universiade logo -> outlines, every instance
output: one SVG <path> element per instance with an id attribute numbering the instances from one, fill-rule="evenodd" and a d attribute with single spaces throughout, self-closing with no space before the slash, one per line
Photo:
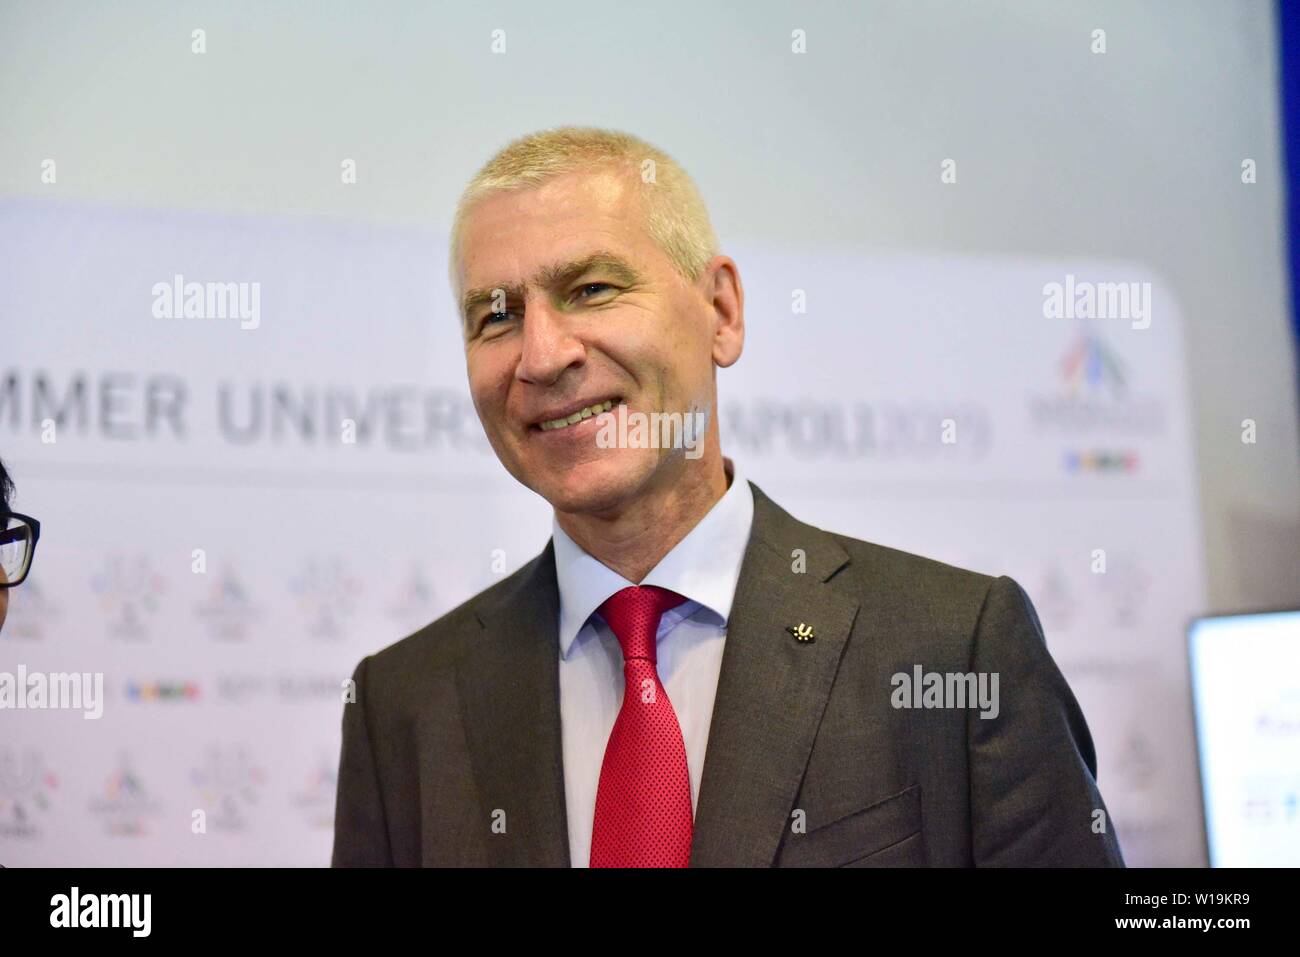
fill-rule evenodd
<path id="1" fill-rule="evenodd" d="M 912 674 L 897 672 L 890 678 L 894 690 L 891 695 L 891 705 L 895 708 L 952 709 L 979 708 L 981 719 L 993 719 L 999 715 L 999 673 L 950 673 L 926 672 L 919 664 L 914 666 Z"/>
<path id="2" fill-rule="evenodd" d="M 1073 274 L 1067 274 L 1064 283 L 1050 282 L 1042 286 L 1044 318 L 1089 319 L 1120 319 L 1131 320 L 1131 329 L 1142 330 L 1149 328 L 1151 321 L 1151 282 L 1077 282 Z"/>
<path id="3" fill-rule="evenodd" d="M 702 456 L 708 417 L 704 411 L 666 413 L 629 411 L 625 404 L 620 404 L 618 408 L 597 414 L 599 426 L 596 436 L 597 448 L 685 448 L 685 458 L 696 459 Z"/>
<path id="4" fill-rule="evenodd" d="M 154 284 L 151 291 L 153 298 L 152 314 L 155 318 L 178 319 L 238 319 L 242 330 L 257 329 L 260 324 L 260 282 L 186 282 L 182 274 L 176 274 L 171 282 L 159 282 Z"/>
<path id="5" fill-rule="evenodd" d="M 19 665 L 16 673 L 0 672 L 0 710 L 84 710 L 83 719 L 96 720 L 103 716 L 103 673 L 58 673 L 28 672 L 24 665 Z"/>

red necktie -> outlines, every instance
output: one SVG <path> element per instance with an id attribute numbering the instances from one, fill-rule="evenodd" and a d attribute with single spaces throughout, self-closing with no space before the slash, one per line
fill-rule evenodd
<path id="1" fill-rule="evenodd" d="M 597 792 L 590 861 L 590 867 L 687 867 L 689 860 L 693 826 L 689 775 L 682 733 L 675 712 L 657 672 L 656 636 L 662 613 L 687 601 L 682 595 L 656 586 L 628 586 L 613 595 L 597 609 L 618 639 L 624 655 L 625 692 L 623 702 L 605 751 Z"/>

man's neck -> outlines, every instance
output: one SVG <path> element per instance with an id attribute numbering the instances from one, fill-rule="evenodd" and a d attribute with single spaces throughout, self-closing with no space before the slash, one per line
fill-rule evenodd
<path id="1" fill-rule="evenodd" d="M 639 583 L 703 518 L 728 490 L 731 480 L 718 453 L 700 474 L 705 480 L 691 483 L 668 483 L 669 487 L 644 498 L 612 520 L 583 514 L 556 513 L 557 522 L 569 537 L 586 552 L 630 582 Z"/>

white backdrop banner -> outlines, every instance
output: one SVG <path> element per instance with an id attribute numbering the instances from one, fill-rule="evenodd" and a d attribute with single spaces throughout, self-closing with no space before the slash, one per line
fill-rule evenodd
<path id="1" fill-rule="evenodd" d="M 103 675 L 102 715 L 35 707 L 0 710 L 0 863 L 12 865 L 325 865 L 329 857 L 343 685 L 357 661 L 446 612 L 538 553 L 550 532 L 549 506 L 509 477 L 488 447 L 469 397 L 456 318 L 446 282 L 444 236 L 321 222 L 238 219 L 14 202 L 0 206 L 0 453 L 19 483 L 17 506 L 44 523 L 32 578 L 13 592 L 9 621 L 0 635 L 0 672 Z M 1204 859 L 1183 631 L 1203 606 L 1202 551 L 1178 307 L 1168 287 L 1139 263 L 914 258 L 732 246 L 746 287 L 748 337 L 741 362 L 719 374 L 721 445 L 782 506 L 814 525 L 1021 581 L 1038 608 L 1050 648 L 1080 700 L 1099 752 L 1099 781 L 1131 865 L 1196 865 Z"/>

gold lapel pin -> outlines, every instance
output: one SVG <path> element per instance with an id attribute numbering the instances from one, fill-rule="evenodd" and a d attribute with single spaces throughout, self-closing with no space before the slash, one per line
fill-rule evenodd
<path id="1" fill-rule="evenodd" d="M 815 636 L 813 627 L 802 622 L 795 626 L 791 626 L 786 629 L 798 641 L 802 643 L 809 643 L 815 641 Z"/>

